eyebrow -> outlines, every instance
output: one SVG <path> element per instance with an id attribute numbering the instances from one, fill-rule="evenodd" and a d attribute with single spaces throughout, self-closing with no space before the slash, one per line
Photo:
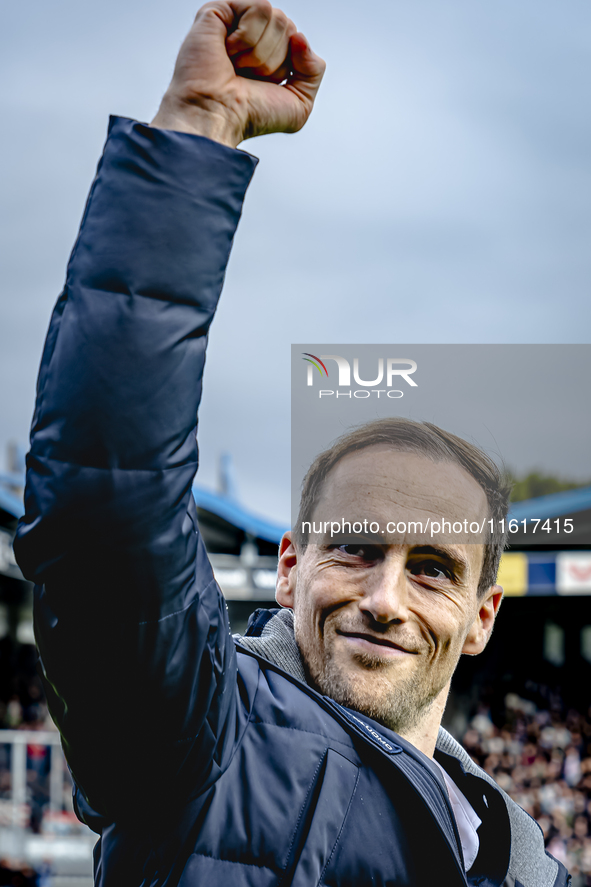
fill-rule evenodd
<path id="1" fill-rule="evenodd" d="M 364 543 L 370 545 L 378 545 L 382 548 L 388 547 L 383 534 L 375 533 L 375 534 L 368 530 L 367 532 L 355 533 L 345 533 L 341 532 L 332 536 L 323 534 L 322 539 L 322 545 L 326 540 L 330 544 L 334 545 L 347 544 L 359 544 Z"/>
<path id="2" fill-rule="evenodd" d="M 469 565 L 468 561 L 461 553 L 456 550 L 442 545 L 428 545 L 424 546 L 416 546 L 410 549 L 409 556 L 420 555 L 434 555 L 443 559 L 453 566 L 456 571 L 465 573 L 469 572 Z"/>

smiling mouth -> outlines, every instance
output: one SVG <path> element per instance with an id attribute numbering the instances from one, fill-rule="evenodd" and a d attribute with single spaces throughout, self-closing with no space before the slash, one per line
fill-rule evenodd
<path id="1" fill-rule="evenodd" d="M 364 645 L 378 646 L 382 648 L 384 653 L 394 655 L 398 654 L 417 655 L 419 650 L 408 649 L 386 638 L 372 635 L 367 633 L 355 632 L 346 632 L 341 630 L 337 630 L 337 634 L 346 639 Z"/>

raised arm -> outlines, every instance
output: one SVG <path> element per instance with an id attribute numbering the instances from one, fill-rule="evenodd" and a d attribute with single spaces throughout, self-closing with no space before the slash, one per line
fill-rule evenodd
<path id="1" fill-rule="evenodd" d="M 108 816 L 125 807 L 127 797 L 152 796 L 189 780 L 213 778 L 232 741 L 234 658 L 225 609 L 198 533 L 191 487 L 197 464 L 196 425 L 207 334 L 215 309 L 244 195 L 256 161 L 233 146 L 251 134 L 300 128 L 309 113 L 324 68 L 290 22 L 266 3 L 256 2 L 214 2 L 201 9 L 179 55 L 174 77 L 152 126 L 114 118 L 69 264 L 65 287 L 54 310 L 41 363 L 28 466 L 25 516 L 19 528 L 16 550 L 24 574 L 36 583 L 35 625 L 46 691 L 75 778 L 92 806 Z M 186 773 L 187 761 L 200 761 L 200 774 Z"/>

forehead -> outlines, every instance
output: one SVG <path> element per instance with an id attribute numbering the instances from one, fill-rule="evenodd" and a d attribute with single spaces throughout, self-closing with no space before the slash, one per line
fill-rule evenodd
<path id="1" fill-rule="evenodd" d="M 347 501 L 362 497 L 363 501 L 375 503 L 395 501 L 405 506 L 424 507 L 428 510 L 435 504 L 454 508 L 459 505 L 486 509 L 486 496 L 483 489 L 471 475 L 458 464 L 447 461 L 436 461 L 420 453 L 402 451 L 386 446 L 376 445 L 346 455 L 332 468 L 325 479 L 320 500 Z"/>
<path id="2" fill-rule="evenodd" d="M 430 529 L 426 532 L 415 530 L 416 535 L 433 537 L 433 526 L 438 521 L 461 522 L 463 527 L 477 521 L 481 527 L 488 516 L 488 504 L 484 490 L 468 472 L 453 462 L 435 461 L 420 453 L 400 451 L 386 446 L 373 446 L 345 456 L 328 473 L 314 511 L 314 519 L 322 520 L 376 521 L 381 529 L 394 522 L 401 527 L 410 523 Z M 481 541 L 487 532 L 476 534 L 464 531 L 448 541 L 463 543 Z M 396 541 L 418 541 L 407 538 Z"/>

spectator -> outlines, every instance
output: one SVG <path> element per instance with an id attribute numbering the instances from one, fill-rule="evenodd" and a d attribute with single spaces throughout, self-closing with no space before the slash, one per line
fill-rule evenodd
<path id="1" fill-rule="evenodd" d="M 554 699 L 550 710 L 538 710 L 534 704 L 512 693 L 505 700 L 505 722 L 499 726 L 494 724 L 487 709 L 480 705 L 478 712 L 471 721 L 462 741 L 468 752 L 516 802 L 525 808 L 539 822 L 548 851 L 567 866 L 572 876 L 572 887 L 591 887 L 591 710 L 584 714 L 571 710 L 563 719 L 559 710 L 558 700 Z"/>

